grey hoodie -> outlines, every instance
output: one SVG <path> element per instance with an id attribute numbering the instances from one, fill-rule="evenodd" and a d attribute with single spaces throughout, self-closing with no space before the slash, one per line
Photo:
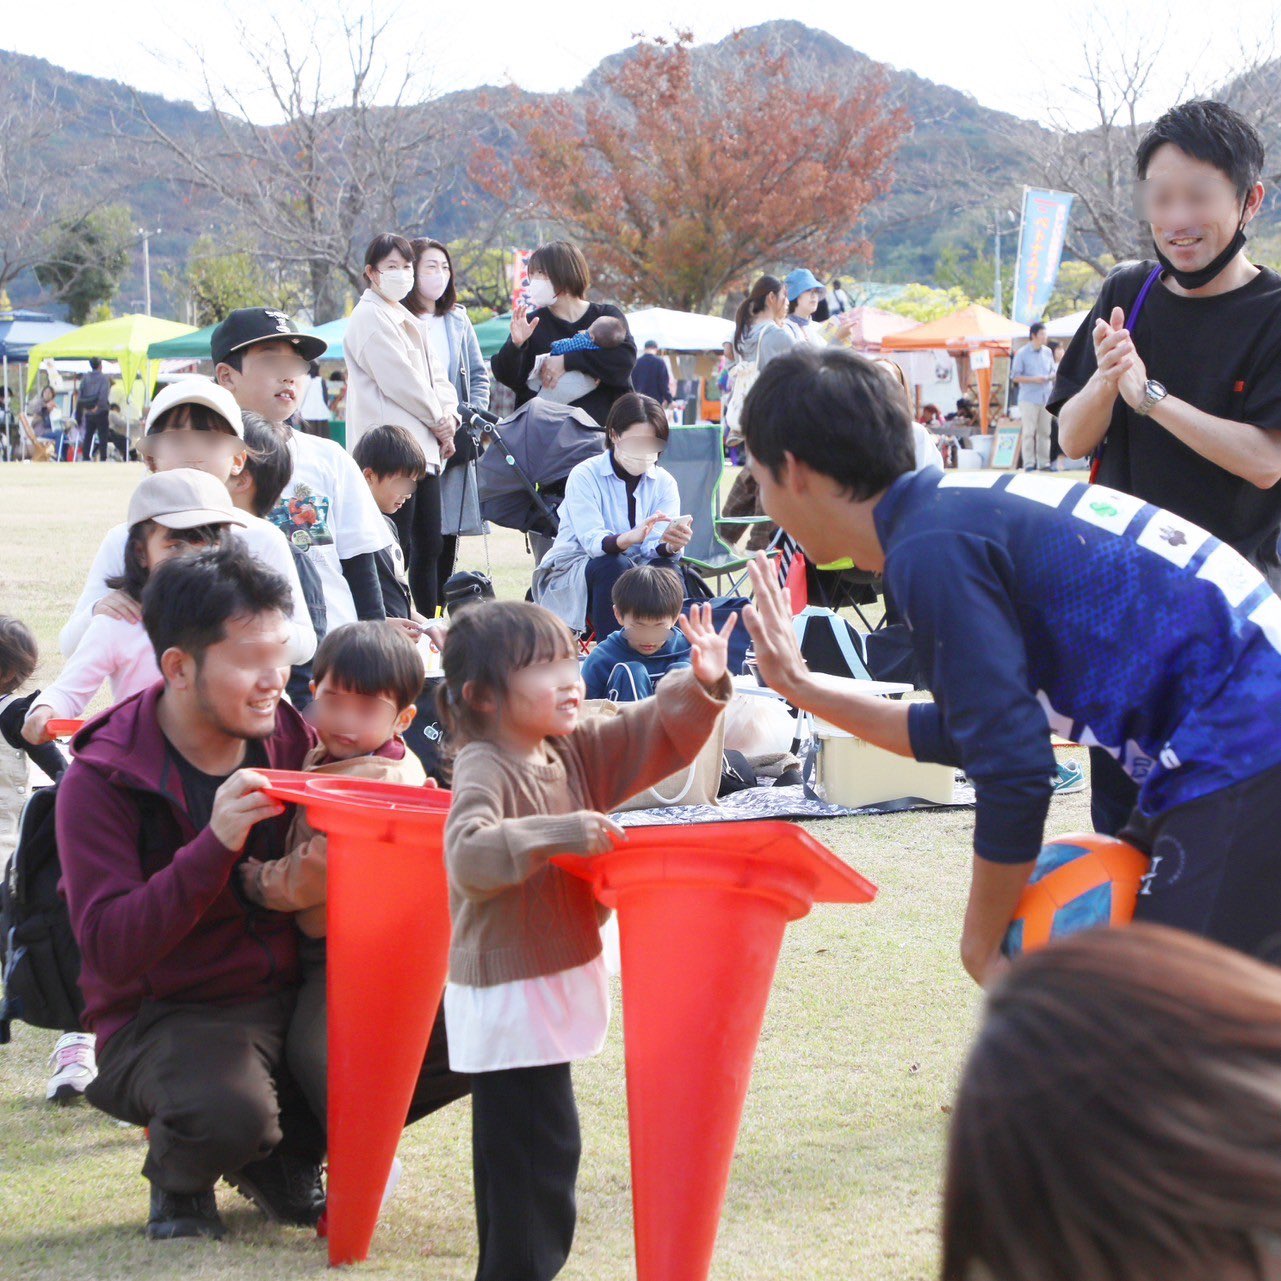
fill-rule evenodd
<path id="1" fill-rule="evenodd" d="M 771 320 L 762 320 L 753 324 L 744 335 L 738 347 L 740 359 L 745 362 L 755 362 L 758 372 L 764 369 L 771 360 L 790 351 L 795 343 L 788 331 Z"/>

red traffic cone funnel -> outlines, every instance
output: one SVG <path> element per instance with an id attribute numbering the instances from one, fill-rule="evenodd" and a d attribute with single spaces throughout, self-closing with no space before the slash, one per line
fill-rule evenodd
<path id="1" fill-rule="evenodd" d="M 780 821 L 631 828 L 626 844 L 593 859 L 559 856 L 556 863 L 593 883 L 597 898 L 618 911 L 622 962 L 623 1012 L 638 1281 L 705 1281 L 708 1275 L 746 1092 L 786 923 L 806 915 L 815 901 L 858 903 L 872 900 L 875 888 L 798 827 Z"/>
<path id="2" fill-rule="evenodd" d="M 328 1247 L 331 1266 L 367 1258 L 384 1191 L 443 992 L 447 971 L 450 928 L 442 833 L 451 795 L 447 791 L 339 777 L 264 771 L 272 780 L 271 795 L 303 805 L 313 827 L 328 833 L 327 986 L 328 1030 Z"/>

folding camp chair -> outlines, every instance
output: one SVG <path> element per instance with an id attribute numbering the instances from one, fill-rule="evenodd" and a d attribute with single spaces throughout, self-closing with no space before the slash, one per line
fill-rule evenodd
<path id="1" fill-rule="evenodd" d="M 810 566 L 807 580 L 809 588 L 810 602 L 837 611 L 846 606 L 852 608 L 869 633 L 885 622 L 873 625 L 861 606 L 874 604 L 883 591 L 882 579 L 879 574 L 857 568 L 849 557 L 823 566 Z"/>
<path id="2" fill-rule="evenodd" d="M 693 515 L 692 537 L 684 552 L 683 561 L 704 578 L 714 581 L 716 595 L 741 594 L 752 556 L 727 545 L 717 532 L 717 523 L 751 525 L 769 522 L 765 516 L 730 518 L 720 516 L 720 488 L 725 467 L 721 427 L 716 424 L 703 423 L 685 426 L 673 426 L 660 465 L 676 479 L 684 512 Z M 728 578 L 729 591 L 723 591 L 720 584 Z"/>

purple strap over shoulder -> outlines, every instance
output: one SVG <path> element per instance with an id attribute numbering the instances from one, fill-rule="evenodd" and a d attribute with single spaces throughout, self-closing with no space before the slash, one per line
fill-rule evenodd
<path id="1" fill-rule="evenodd" d="M 1125 319 L 1125 325 L 1132 336 L 1146 300 L 1151 290 L 1160 278 L 1164 269 L 1159 265 L 1150 272 Z M 1089 475 L 1089 479 L 1092 484 L 1097 477 L 1106 441 L 1106 435 L 1097 448 Z"/>
<path id="2" fill-rule="evenodd" d="M 1126 326 L 1132 334 L 1146 300 L 1151 290 L 1163 273 L 1163 268 L 1159 265 L 1151 271 L 1146 279 L 1126 319 Z"/>

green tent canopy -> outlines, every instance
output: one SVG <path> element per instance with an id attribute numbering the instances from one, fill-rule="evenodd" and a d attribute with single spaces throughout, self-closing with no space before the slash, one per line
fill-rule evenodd
<path id="1" fill-rule="evenodd" d="M 147 351 L 148 359 L 188 359 L 209 360 L 211 356 L 211 337 L 216 325 L 210 325 L 197 330 L 150 343 Z"/>
<path id="2" fill-rule="evenodd" d="M 510 335 L 511 321 L 510 313 L 494 317 L 475 326 L 475 330 L 483 358 L 488 360 L 499 351 Z"/>
<path id="3" fill-rule="evenodd" d="M 194 332 L 194 326 L 140 314 L 131 314 L 81 327 L 59 337 L 33 347 L 28 354 L 29 368 L 29 389 L 34 387 L 41 363 L 47 359 L 84 359 L 95 357 L 118 362 L 126 395 L 140 372 L 147 388 L 154 382 L 149 355 L 150 344 Z"/>

